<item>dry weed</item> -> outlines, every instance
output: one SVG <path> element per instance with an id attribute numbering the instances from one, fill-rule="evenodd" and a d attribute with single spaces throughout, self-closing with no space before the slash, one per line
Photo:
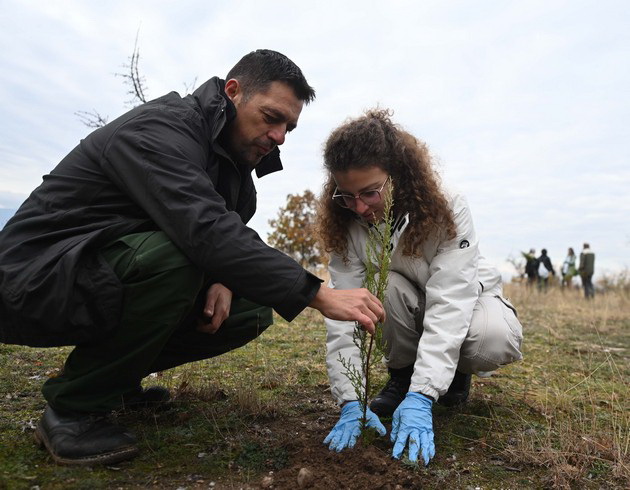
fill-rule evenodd
<path id="1" fill-rule="evenodd" d="M 524 429 L 505 451 L 511 462 L 545 467 L 550 470 L 548 485 L 554 488 L 577 488 L 606 472 L 618 481 L 621 487 L 630 483 L 630 454 L 628 368 L 628 330 L 630 315 L 630 303 L 624 291 L 609 290 L 606 294 L 596 296 L 595 300 L 586 302 L 578 292 L 553 288 L 545 294 L 523 288 L 512 288 L 511 293 L 523 311 L 527 312 L 525 340 L 529 337 L 547 338 L 546 343 L 533 345 L 524 362 L 532 380 L 526 391 L 526 403 L 541 415 L 543 422 L 535 427 L 523 420 Z"/>

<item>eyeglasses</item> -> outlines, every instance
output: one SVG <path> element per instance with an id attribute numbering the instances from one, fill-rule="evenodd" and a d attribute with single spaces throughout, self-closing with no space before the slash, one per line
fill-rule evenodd
<path id="1" fill-rule="evenodd" d="M 356 194 L 342 193 L 338 192 L 338 188 L 335 188 L 332 198 L 335 203 L 344 208 L 356 209 L 356 199 L 360 199 L 365 205 L 371 206 L 379 203 L 382 199 L 381 193 L 390 178 L 389 175 L 379 189 L 366 190 Z"/>

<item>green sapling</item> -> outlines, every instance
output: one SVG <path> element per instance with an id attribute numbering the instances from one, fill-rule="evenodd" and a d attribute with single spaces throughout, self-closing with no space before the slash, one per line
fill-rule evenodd
<path id="1" fill-rule="evenodd" d="M 393 205 L 393 189 L 390 183 L 390 190 L 386 194 L 384 202 L 384 217 L 382 222 L 370 225 L 366 245 L 366 252 L 367 260 L 363 285 L 383 303 L 387 286 L 392 254 L 391 243 L 393 223 L 392 209 Z M 339 360 L 345 370 L 345 374 L 353 386 L 363 413 L 361 424 L 362 432 L 366 429 L 368 401 L 372 394 L 376 392 L 373 385 L 371 373 L 373 368 L 382 360 L 386 347 L 383 338 L 382 323 L 377 322 L 374 335 L 370 335 L 356 322 L 353 334 L 354 344 L 358 347 L 360 356 L 360 369 L 339 354 Z"/>

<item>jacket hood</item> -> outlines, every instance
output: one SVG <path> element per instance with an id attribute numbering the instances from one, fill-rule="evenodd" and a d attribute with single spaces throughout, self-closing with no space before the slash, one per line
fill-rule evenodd
<path id="1" fill-rule="evenodd" d="M 192 93 L 192 97 L 200 108 L 211 129 L 210 139 L 214 143 L 225 126 L 235 118 L 237 113 L 236 108 L 224 91 L 225 81 L 217 77 L 213 77 L 201 85 Z M 273 151 L 264 157 L 255 168 L 257 177 L 260 178 L 266 175 L 283 169 L 280 157 L 280 150 L 276 147 Z M 215 118 L 216 113 L 221 115 Z"/>

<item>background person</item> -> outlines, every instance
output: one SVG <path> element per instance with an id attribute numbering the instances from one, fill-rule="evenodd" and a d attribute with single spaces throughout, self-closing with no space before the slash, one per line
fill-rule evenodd
<path id="1" fill-rule="evenodd" d="M 570 288 L 572 284 L 572 278 L 577 275 L 576 260 L 576 254 L 572 248 L 568 248 L 567 256 L 564 261 L 561 269 L 562 281 L 562 286 L 565 287 Z"/>
<path id="2" fill-rule="evenodd" d="M 538 262 L 535 253 L 535 249 L 531 248 L 528 253 L 521 252 L 526 261 L 525 266 L 525 273 L 527 277 L 527 286 L 530 287 L 536 284 L 538 278 L 538 274 L 537 270 Z"/>
<path id="3" fill-rule="evenodd" d="M 594 272 L 595 254 L 590 248 L 589 243 L 583 243 L 583 249 L 580 255 L 578 273 L 579 271 L 583 286 L 586 299 L 592 299 L 595 293 L 592 279 Z"/>
<path id="4" fill-rule="evenodd" d="M 134 435 L 104 417 L 112 409 L 168 399 L 166 389 L 141 389 L 141 379 L 150 373 L 228 352 L 254 339 L 272 323 L 272 307 L 289 322 L 309 305 L 333 318 L 358 321 L 369 330 L 384 312 L 379 301 L 365 290 L 342 292 L 329 289 L 287 256 L 267 246 L 246 224 L 256 210 L 256 193 L 251 173 L 254 169 L 259 177 L 282 169 L 278 148 L 297 124 L 303 106 L 316 96 L 298 67 L 283 54 L 262 49 L 244 56 L 230 71 L 225 80 L 213 77 L 185 98 L 174 92 L 135 108 L 86 137 L 42 181 L 0 233 L 0 342 L 37 346 L 77 345 L 66 361 L 63 372 L 42 385 L 47 404 L 35 434 L 57 462 L 71 464 L 111 463 L 132 457 L 138 452 Z"/>
<path id="5" fill-rule="evenodd" d="M 332 287 L 341 290 L 362 286 L 367 262 L 366 245 L 369 228 L 382 226 L 384 195 L 393 191 L 394 232 L 391 243 L 392 259 L 385 304 L 387 319 L 382 328 L 387 347 L 386 358 L 390 377 L 385 388 L 371 401 L 367 424 L 384 434 L 385 428 L 378 417 L 393 417 L 391 439 L 394 443 L 393 456 L 399 459 L 408 444 L 410 461 L 417 461 L 419 450 L 426 465 L 434 454 L 432 407 L 435 401 L 449 405 L 463 403 L 468 397 L 471 374 L 491 371 L 521 358 L 522 329 L 513 306 L 502 295 L 501 275 L 479 254 L 479 245 L 466 199 L 460 194 L 448 192 L 439 186 L 426 145 L 393 123 L 386 110 L 370 110 L 363 116 L 346 123 L 334 130 L 325 144 L 324 164 L 328 174 L 322 194 L 319 217 L 319 230 L 326 249 L 330 254 L 329 269 Z M 324 442 L 337 451 L 353 446 L 359 434 L 361 412 L 354 387 L 346 375 L 340 357 L 361 369 L 358 347 L 353 343 L 353 325 L 327 318 L 327 364 L 332 394 L 341 407 L 341 417 Z"/>
<path id="6" fill-rule="evenodd" d="M 539 291 L 546 292 L 548 288 L 549 282 L 549 276 L 551 275 L 555 276 L 555 272 L 552 265 L 550 258 L 547 254 L 547 250 L 543 248 L 540 256 L 537 260 L 538 268 L 537 266 L 538 283 L 538 287 Z"/>

